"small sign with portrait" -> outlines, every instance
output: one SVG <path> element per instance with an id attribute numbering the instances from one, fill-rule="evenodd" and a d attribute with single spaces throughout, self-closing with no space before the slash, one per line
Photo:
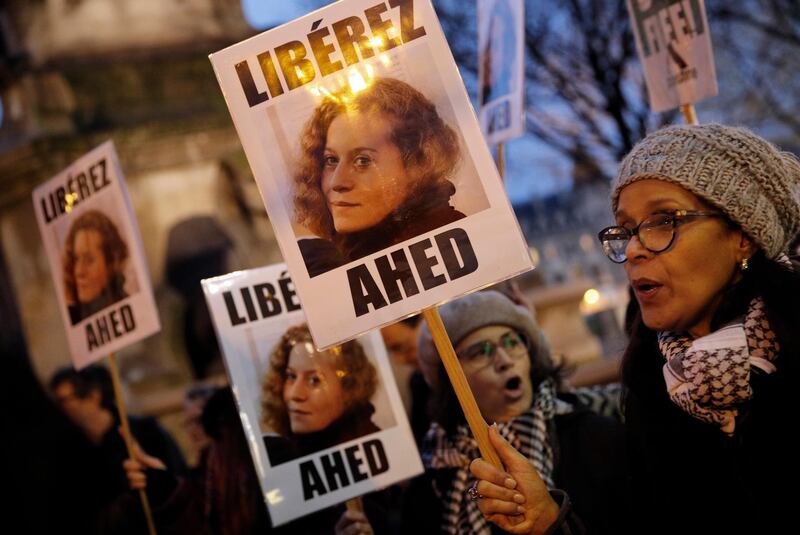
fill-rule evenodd
<path id="1" fill-rule="evenodd" d="M 150 335 L 160 331 L 160 323 L 136 220 L 113 143 L 108 141 L 83 156 L 53 178 L 37 187 L 33 193 L 34 208 L 53 277 L 74 367 L 79 369 Z"/>
<path id="2" fill-rule="evenodd" d="M 626 0 L 639 56 L 644 68 L 651 109 L 655 112 L 662 112 L 716 95 L 718 91 L 710 33 L 703 0 L 680 0 L 664 1 L 642 0 Z"/>
<path id="3" fill-rule="evenodd" d="M 243 426 L 273 524 L 279 525 L 352 498 L 369 493 L 421 473 L 422 466 L 380 334 L 376 331 L 327 350 L 318 351 L 314 347 L 294 285 L 284 263 L 203 280 L 203 287 L 223 353 L 225 363 L 239 407 Z"/>
<path id="4" fill-rule="evenodd" d="M 300 295 L 317 347 L 329 347 L 429 307 L 532 268 L 529 252 L 432 6 L 428 0 L 343 0 L 211 55 L 214 68 L 267 209 L 281 249 Z"/>
<path id="5" fill-rule="evenodd" d="M 480 124 L 488 143 L 493 144 L 508 141 L 524 134 L 525 128 L 524 106 L 525 18 L 524 0 L 484 0 L 477 3 L 479 88 L 478 95 Z"/>

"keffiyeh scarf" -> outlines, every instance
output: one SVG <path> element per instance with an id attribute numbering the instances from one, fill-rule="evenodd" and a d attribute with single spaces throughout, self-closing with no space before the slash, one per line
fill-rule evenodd
<path id="1" fill-rule="evenodd" d="M 752 394 L 750 383 L 751 370 L 755 367 L 768 374 L 775 371 L 774 361 L 781 349 L 765 313 L 763 300 L 759 297 L 751 301 L 743 321 L 728 325 L 706 336 L 693 340 L 688 336 L 666 331 L 657 333 L 660 350 L 666 361 L 663 370 L 669 395 L 672 401 L 683 410 L 699 420 L 719 426 L 721 430 L 729 435 L 733 434 L 738 413 L 737 407 L 751 398 Z"/>
<path id="2" fill-rule="evenodd" d="M 468 534 L 487 535 L 491 533 L 491 529 L 478 508 L 477 501 L 468 499 L 467 490 L 474 480 L 469 471 L 469 462 L 480 455 L 477 443 L 466 424 L 459 426 L 455 435 L 448 435 L 442 427 L 434 422 L 425 437 L 422 456 L 426 469 L 456 468 L 455 474 L 449 488 L 444 491 L 440 497 L 443 501 L 442 531 L 451 534 Z M 555 415 L 572 412 L 572 406 L 556 397 L 555 382 L 548 378 L 540 384 L 534 395 L 534 402 L 529 410 L 506 423 L 498 424 L 499 433 L 531 462 L 549 488 L 553 488 L 554 452 L 548 429 L 550 423 Z"/>

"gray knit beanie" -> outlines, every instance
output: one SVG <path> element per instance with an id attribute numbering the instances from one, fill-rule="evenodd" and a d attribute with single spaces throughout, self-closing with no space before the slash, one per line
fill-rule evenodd
<path id="1" fill-rule="evenodd" d="M 454 347 L 474 331 L 483 327 L 496 325 L 512 327 L 527 337 L 531 345 L 529 353 L 532 361 L 546 361 L 550 366 L 550 349 L 543 334 L 539 329 L 532 314 L 527 308 L 515 304 L 507 297 L 498 291 L 479 291 L 457 299 L 439 307 L 439 312 L 445 328 Z M 420 328 L 417 345 L 417 355 L 419 366 L 428 385 L 435 389 L 439 389 L 439 369 L 443 366 L 427 326 L 424 322 Z"/>
<path id="2" fill-rule="evenodd" d="M 660 179 L 680 185 L 721 210 L 738 225 L 772 258 L 785 251 L 800 231 L 800 163 L 795 155 L 780 150 L 772 144 L 744 128 L 712 124 L 670 126 L 652 133 L 639 142 L 621 162 L 617 176 L 612 183 L 612 210 L 616 212 L 621 189 L 633 182 L 645 179 Z"/>

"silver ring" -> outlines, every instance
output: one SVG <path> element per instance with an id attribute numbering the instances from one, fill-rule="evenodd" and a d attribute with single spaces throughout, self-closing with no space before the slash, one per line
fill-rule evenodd
<path id="1" fill-rule="evenodd" d="M 475 481 L 469 488 L 467 492 L 468 497 L 472 500 L 476 500 L 480 499 L 484 497 L 483 495 L 479 493 L 477 489 L 478 481 Z"/>

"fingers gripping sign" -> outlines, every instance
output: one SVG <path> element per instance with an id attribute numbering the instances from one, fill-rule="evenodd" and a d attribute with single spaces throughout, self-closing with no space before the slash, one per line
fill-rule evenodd
<path id="1" fill-rule="evenodd" d="M 130 488 L 134 490 L 143 490 L 147 487 L 146 469 L 166 470 L 165 464 L 159 459 L 149 455 L 142 450 L 138 443 L 133 441 L 132 456 L 123 461 L 123 468 L 126 473 Z"/>
<path id="2" fill-rule="evenodd" d="M 335 531 L 336 535 L 373 535 L 374 532 L 370 523 L 363 511 L 353 510 L 346 510 L 342 515 L 335 526 Z"/>
<path id="3" fill-rule="evenodd" d="M 495 424 L 489 428 L 489 439 L 502 461 L 507 471 L 501 470 L 481 459 L 474 459 L 470 465 L 470 471 L 477 480 L 478 506 L 484 517 L 502 529 L 514 534 L 543 533 L 558 517 L 559 507 L 552 498 L 546 486 L 532 464 L 499 435 Z"/>

